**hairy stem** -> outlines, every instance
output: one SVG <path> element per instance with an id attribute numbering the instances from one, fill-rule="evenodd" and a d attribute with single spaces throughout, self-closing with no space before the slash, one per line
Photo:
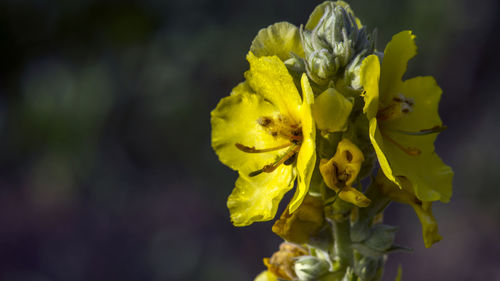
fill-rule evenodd
<path id="1" fill-rule="evenodd" d="M 353 255 L 351 246 L 350 231 L 350 222 L 347 218 L 342 220 L 333 220 L 334 243 L 333 247 L 334 257 L 335 262 L 337 263 L 339 267 L 338 269 L 342 270 L 353 264 Z"/>

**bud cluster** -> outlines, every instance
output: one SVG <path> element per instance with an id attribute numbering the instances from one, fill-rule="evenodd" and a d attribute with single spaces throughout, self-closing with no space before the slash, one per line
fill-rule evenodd
<path id="1" fill-rule="evenodd" d="M 314 24 L 308 24 L 305 28 L 301 25 L 300 33 L 305 56 L 305 62 L 306 70 L 310 78 L 316 83 L 321 85 L 328 84 L 329 81 L 345 78 L 348 85 L 356 89 L 360 89 L 359 81 L 355 81 L 363 58 L 373 53 L 374 49 L 374 41 L 367 33 L 366 28 L 362 26 L 354 14 L 346 4 L 335 2 L 325 2 L 316 9 L 323 12 L 322 16 L 313 28 L 309 29 Z"/>

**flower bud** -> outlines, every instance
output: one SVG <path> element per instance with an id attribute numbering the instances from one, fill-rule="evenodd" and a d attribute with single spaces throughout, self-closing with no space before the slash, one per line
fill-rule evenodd
<path id="1" fill-rule="evenodd" d="M 383 260 L 382 258 L 362 257 L 355 263 L 354 271 L 361 281 L 362 280 L 368 280 L 366 281 L 376 280 L 375 278 Z"/>
<path id="2" fill-rule="evenodd" d="M 294 266 L 297 277 L 302 281 L 312 281 L 316 280 L 327 272 L 329 271 L 330 265 L 327 261 L 313 256 L 303 256 L 299 257 Z"/>
<path id="3" fill-rule="evenodd" d="M 287 68 L 292 70 L 298 73 L 304 73 L 305 71 L 305 67 L 304 60 L 297 55 L 293 53 L 290 53 L 291 57 L 284 62 Z"/>
<path id="4" fill-rule="evenodd" d="M 373 53 L 374 47 L 373 42 L 366 33 L 365 29 L 357 19 L 347 3 L 340 1 L 335 2 L 326 2 L 317 7 L 311 16 L 305 29 L 301 27 L 300 31 L 306 62 L 306 69 L 309 76 L 313 81 L 321 85 L 325 84 L 336 76 L 338 71 L 345 68 L 351 61 L 354 57 L 363 56 L 363 57 Z M 344 75 L 341 72 L 339 76 Z"/>
<path id="5" fill-rule="evenodd" d="M 356 90 L 362 88 L 360 72 L 361 68 L 362 60 L 365 57 L 363 52 L 363 54 L 360 54 L 353 59 L 346 67 L 344 77 L 345 83 L 352 88 Z"/>
<path id="6" fill-rule="evenodd" d="M 312 105 L 312 114 L 316 122 L 317 128 L 323 131 L 334 132 L 345 131 L 347 127 L 347 121 L 352 110 L 353 102 L 345 97 L 333 88 L 329 88 L 315 98 L 315 102 Z"/>
<path id="7" fill-rule="evenodd" d="M 373 226 L 370 237 L 367 238 L 363 243 L 368 247 L 376 251 L 384 252 L 390 248 L 393 244 L 395 237 L 395 232 L 397 231 L 397 227 L 382 224 L 378 224 Z"/>

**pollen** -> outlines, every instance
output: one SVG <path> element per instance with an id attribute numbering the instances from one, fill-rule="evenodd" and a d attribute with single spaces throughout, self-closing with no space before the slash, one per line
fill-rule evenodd
<path id="1" fill-rule="evenodd" d="M 290 141 L 300 141 L 303 139 L 302 134 L 302 129 L 300 124 L 296 124 L 292 122 L 285 116 L 281 114 L 272 117 L 268 116 L 262 116 L 257 119 L 257 123 L 271 135 L 274 137 L 280 137 L 286 139 Z"/>

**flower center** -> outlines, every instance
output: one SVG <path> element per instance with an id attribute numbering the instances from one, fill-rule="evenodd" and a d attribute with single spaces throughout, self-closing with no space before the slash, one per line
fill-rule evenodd
<path id="1" fill-rule="evenodd" d="M 407 114 L 412 112 L 415 104 L 413 98 L 408 98 L 401 94 L 398 94 L 392 101 L 390 105 L 384 108 L 380 109 L 377 113 L 377 121 L 386 121 L 398 119 L 403 117 Z M 426 135 L 440 132 L 446 129 L 446 126 L 435 126 L 431 128 L 427 129 L 422 129 L 415 132 L 411 131 L 397 130 L 392 130 L 385 127 L 381 123 L 380 127 L 380 131 L 383 138 L 387 140 L 393 144 L 407 154 L 413 156 L 417 156 L 421 154 L 421 150 L 417 148 L 413 147 L 407 147 L 399 143 L 388 135 L 386 131 L 391 131 L 405 135 L 418 136 Z"/>
<path id="2" fill-rule="evenodd" d="M 275 137 L 281 137 L 291 141 L 295 143 L 297 142 L 301 142 L 303 138 L 302 133 L 302 129 L 299 124 L 295 124 L 289 121 L 289 119 L 284 116 L 280 114 L 274 117 L 263 116 L 257 119 L 257 123 L 263 127 L 268 133 Z"/>
<path id="3" fill-rule="evenodd" d="M 282 155 L 273 163 L 269 164 L 258 170 L 249 173 L 249 177 L 257 176 L 263 172 L 270 173 L 272 172 L 282 164 L 289 165 L 294 163 L 301 146 L 303 138 L 301 124 L 295 124 L 289 121 L 289 119 L 280 114 L 273 117 L 267 116 L 262 116 L 257 119 L 257 123 L 261 126 L 271 135 L 276 138 L 282 138 L 288 141 L 284 144 L 269 148 L 259 148 L 251 147 L 238 143 L 235 144 L 238 149 L 247 153 L 264 153 L 289 148 L 286 152 Z"/>
<path id="4" fill-rule="evenodd" d="M 380 121 L 385 121 L 392 120 L 400 118 L 409 113 L 413 111 L 414 101 L 412 98 L 406 98 L 403 94 L 398 94 L 397 97 L 394 97 L 391 103 L 387 107 L 380 109 L 377 113 L 377 119 Z"/>

